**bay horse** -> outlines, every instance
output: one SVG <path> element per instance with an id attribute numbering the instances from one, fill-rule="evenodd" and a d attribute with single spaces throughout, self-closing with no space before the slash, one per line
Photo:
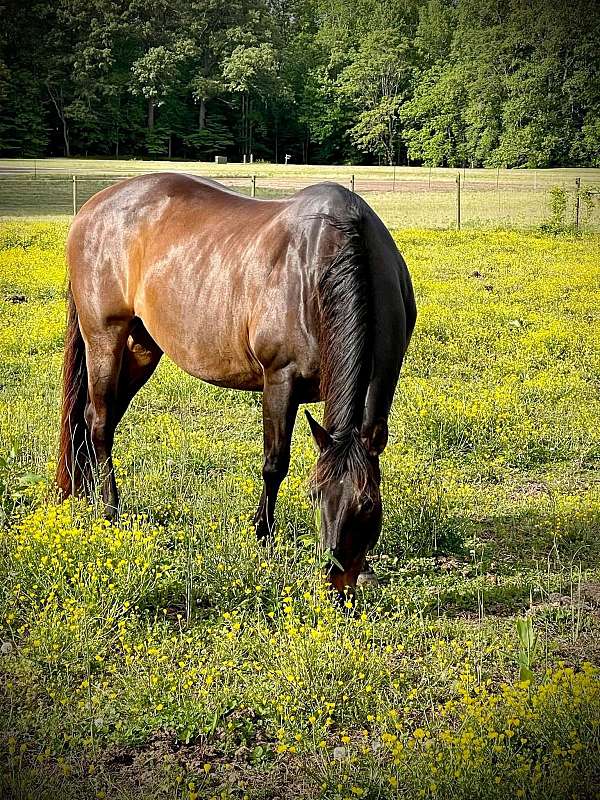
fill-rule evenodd
<path id="1" fill-rule="evenodd" d="M 177 173 L 158 173 L 126 179 L 92 196 L 75 217 L 66 243 L 69 278 L 60 447 L 56 480 L 63 497 L 83 490 L 98 479 L 107 518 L 117 515 L 119 502 L 111 455 L 115 430 L 133 397 L 151 376 L 164 352 L 187 373 L 217 386 L 262 392 L 264 450 L 263 489 L 254 521 L 259 538 L 272 534 L 277 493 L 289 467 L 292 431 L 299 404 L 325 400 L 323 426 L 305 411 L 319 454 L 311 485 L 321 507 L 321 537 L 333 556 L 329 578 L 335 589 L 353 588 L 380 531 L 382 519 L 379 458 L 388 441 L 388 418 L 403 359 L 416 321 L 416 306 L 408 269 L 385 225 L 359 196 L 332 182 L 311 186 L 284 200 L 251 199 L 208 179 Z"/>

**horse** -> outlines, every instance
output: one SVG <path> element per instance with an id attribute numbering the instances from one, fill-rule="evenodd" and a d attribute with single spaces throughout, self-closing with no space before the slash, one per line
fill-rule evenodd
<path id="1" fill-rule="evenodd" d="M 409 271 L 385 225 L 363 199 L 336 183 L 319 183 L 281 200 L 249 198 L 206 178 L 166 171 L 127 179 L 95 194 L 79 209 L 67 238 L 68 288 L 60 446 L 56 482 L 62 497 L 87 491 L 95 480 L 100 488 L 106 518 L 116 518 L 120 502 L 111 457 L 115 430 L 132 399 L 151 376 L 164 353 L 184 371 L 216 386 L 262 392 L 264 459 L 262 469 L 263 489 L 253 523 L 260 540 L 272 535 L 278 489 L 289 470 L 292 430 L 300 404 L 324 401 L 323 425 L 305 411 L 318 452 L 310 492 L 320 505 L 322 542 L 332 555 L 329 580 L 336 590 L 353 589 L 382 528 L 380 457 L 388 441 L 388 418 L 403 359 L 416 321 L 416 305 Z"/>

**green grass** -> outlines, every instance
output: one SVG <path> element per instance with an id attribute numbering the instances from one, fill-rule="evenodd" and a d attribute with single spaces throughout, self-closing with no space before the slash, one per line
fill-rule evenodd
<path id="1" fill-rule="evenodd" d="M 500 182 L 520 183 L 530 187 L 573 183 L 576 177 L 581 177 L 584 183 L 598 183 L 600 176 L 600 168 L 558 168 L 533 170 L 523 169 L 472 169 L 412 167 L 366 166 L 346 165 L 290 164 L 286 165 L 261 162 L 246 164 L 232 162 L 224 165 L 211 162 L 132 159 L 62 158 L 43 158 L 39 159 L 0 159 L 0 170 L 24 170 L 41 174 L 117 175 L 121 176 L 164 169 L 171 169 L 208 175 L 228 176 L 295 177 L 322 179 L 337 179 L 341 176 L 348 179 L 354 173 L 358 179 L 393 179 L 394 172 L 399 180 L 427 181 L 431 173 L 432 181 L 444 179 L 453 181 L 458 172 L 465 176 L 467 183 L 474 181 L 495 182 L 498 173 Z"/>
<path id="2" fill-rule="evenodd" d="M 600 169 L 495 170 L 475 169 L 471 170 L 408 168 L 305 165 L 241 164 L 218 165 L 210 162 L 184 162 L 80 159 L 0 160 L 0 171 L 24 171 L 0 176 L 0 216 L 58 216 L 72 213 L 73 174 L 78 176 L 77 190 L 78 208 L 90 196 L 121 177 L 158 170 L 171 169 L 212 176 L 246 194 L 250 194 L 251 176 L 256 175 L 256 193 L 259 198 L 278 198 L 288 196 L 303 186 L 313 182 L 331 179 L 350 187 L 351 177 L 355 175 L 355 190 L 366 197 L 389 227 L 397 229 L 419 227 L 448 229 L 456 226 L 456 175 L 460 172 L 462 184 L 462 226 L 469 228 L 532 228 L 544 222 L 550 214 L 549 191 L 553 186 L 562 186 L 569 194 L 566 222 L 574 221 L 575 178 L 580 176 L 583 188 L 600 187 Z M 589 212 L 583 203 L 581 211 L 582 224 L 586 230 L 600 230 L 600 194 L 594 196 L 594 206 Z"/>
<path id="3" fill-rule="evenodd" d="M 248 522 L 260 491 L 260 397 L 219 390 L 185 376 L 166 359 L 132 405 L 118 433 L 115 454 L 125 513 L 117 528 L 104 525 L 95 504 L 55 504 L 51 480 L 56 451 L 63 311 L 65 224 L 21 220 L 0 227 L 0 497 L 3 521 L 0 542 L 0 795 L 18 798 L 308 798 L 592 798 L 600 788 L 600 537 L 600 348 L 600 237 L 543 236 L 534 232 L 404 230 L 395 235 L 414 276 L 420 314 L 391 417 L 391 439 L 383 458 L 385 523 L 374 561 L 382 586 L 359 593 L 355 615 L 334 606 L 321 579 L 314 514 L 306 496 L 307 478 L 315 457 L 302 417 L 295 430 L 291 471 L 282 488 L 277 542 L 271 547 L 258 546 Z M 536 646 L 529 648 L 515 621 L 530 617 Z"/>

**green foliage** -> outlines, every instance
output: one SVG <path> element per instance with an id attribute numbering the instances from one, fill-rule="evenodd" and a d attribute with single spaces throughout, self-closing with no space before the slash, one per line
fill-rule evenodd
<path id="1" fill-rule="evenodd" d="M 582 189 L 578 188 L 575 192 L 569 193 L 563 186 L 555 186 L 550 189 L 548 202 L 550 213 L 549 218 L 541 224 L 540 228 L 543 232 L 556 235 L 565 234 L 577 235 L 583 226 L 587 224 L 593 212 L 598 194 L 594 186 L 589 186 Z M 576 206 L 579 198 L 579 228 L 576 222 Z"/>
<path id="2" fill-rule="evenodd" d="M 549 194 L 550 218 L 548 224 L 549 229 L 558 230 L 562 230 L 565 225 L 565 216 L 567 208 L 567 192 L 563 187 L 555 186 L 550 190 Z"/>
<path id="3" fill-rule="evenodd" d="M 548 167 L 554 165 L 600 165 L 600 84 L 597 79 L 600 35 L 600 6 L 592 0 L 557 1 L 476 0 L 363 0 L 355 7 L 339 0 L 294 0 L 290 3 L 272 3 L 265 0 L 237 0 L 224 6 L 216 0 L 91 3 L 43 0 L 35 4 L 4 0 L 6 25 L 0 35 L 0 153 L 8 156 L 80 154 L 152 155 L 194 158 L 224 152 L 235 160 L 251 152 L 262 159 L 282 161 L 285 151 L 297 162 L 373 163 L 377 161 L 445 165 Z"/>
<path id="4" fill-rule="evenodd" d="M 13 448 L 7 455 L 0 455 L 0 527 L 6 524 L 16 512 L 30 505 L 35 496 L 35 489 L 43 480 L 42 476 L 33 473 L 27 470 L 19 460 Z"/>
<path id="5" fill-rule="evenodd" d="M 343 94 L 354 103 L 358 113 L 358 121 L 348 133 L 360 150 L 383 156 L 389 165 L 395 162 L 399 121 L 399 112 L 403 99 L 408 93 L 410 82 L 410 43 L 401 39 L 395 31 L 377 29 L 366 35 L 360 43 L 353 61 L 342 72 L 338 80 L 338 84 Z"/>
<path id="6" fill-rule="evenodd" d="M 529 616 L 524 618 L 518 618 L 516 622 L 516 626 L 519 642 L 518 662 L 520 671 L 520 677 L 521 681 L 528 681 L 532 684 L 534 677 L 533 668 L 535 664 L 535 657 L 537 642 L 537 635 L 534 631 L 532 618 Z"/>
<path id="7" fill-rule="evenodd" d="M 465 101 L 465 86 L 457 69 L 447 69 L 436 65 L 425 73 L 411 100 L 404 104 L 401 111 L 401 117 L 405 126 L 403 135 L 411 158 L 430 166 L 446 165 L 451 166 L 462 166 L 467 156 L 465 121 L 460 111 Z"/>

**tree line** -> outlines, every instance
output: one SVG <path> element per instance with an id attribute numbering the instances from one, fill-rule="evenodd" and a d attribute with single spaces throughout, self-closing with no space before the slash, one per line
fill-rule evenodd
<path id="1" fill-rule="evenodd" d="M 64 0 L 0 0 L 0 153 L 4 156 L 84 155 L 210 159 L 219 154 L 281 162 L 288 153 L 294 162 L 417 164 L 437 166 L 600 166 L 600 5 L 594 0 L 352 0 Z"/>

